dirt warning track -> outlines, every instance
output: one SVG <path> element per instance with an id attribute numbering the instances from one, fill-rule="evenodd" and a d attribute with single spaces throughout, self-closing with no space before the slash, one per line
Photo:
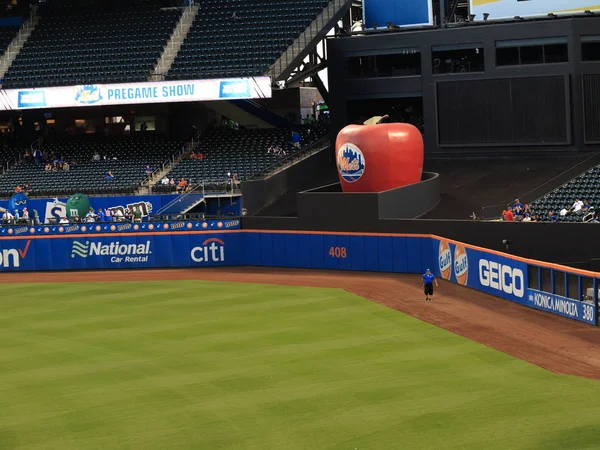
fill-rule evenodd
<path id="1" fill-rule="evenodd" d="M 441 281 L 435 300 L 426 304 L 422 291 L 420 277 L 415 275 L 379 274 L 373 273 L 259 268 L 213 268 L 207 269 L 189 269 L 85 272 L 45 272 L 0 274 L 0 282 L 9 283 L 53 282 L 97 282 L 171 280 L 203 280 L 303 286 L 341 288 L 477 342 L 555 372 L 600 380 L 600 329 L 525 307 L 447 282 Z"/>

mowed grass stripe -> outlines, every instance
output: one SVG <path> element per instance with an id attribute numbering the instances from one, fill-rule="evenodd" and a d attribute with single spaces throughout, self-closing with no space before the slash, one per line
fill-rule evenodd
<path id="1" fill-rule="evenodd" d="M 179 282 L 7 285 L 0 315 L 0 449 L 254 449 L 523 448 L 596 448 L 598 433 L 600 383 L 551 373 L 340 290 L 189 281 Z"/>

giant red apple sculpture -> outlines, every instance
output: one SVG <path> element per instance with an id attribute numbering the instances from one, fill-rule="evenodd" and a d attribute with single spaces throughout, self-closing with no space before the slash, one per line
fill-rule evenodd
<path id="1" fill-rule="evenodd" d="M 412 125 L 403 123 L 385 123 L 373 125 L 350 125 L 341 130 L 336 139 L 336 159 L 339 177 L 344 192 L 380 192 L 412 184 L 421 181 L 424 156 L 423 139 L 418 129 Z"/>

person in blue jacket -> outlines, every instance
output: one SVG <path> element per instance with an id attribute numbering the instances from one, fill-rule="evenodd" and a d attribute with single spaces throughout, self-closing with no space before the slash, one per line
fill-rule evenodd
<path id="1" fill-rule="evenodd" d="M 427 269 L 425 274 L 423 276 L 423 282 L 424 292 L 426 296 L 426 301 L 431 301 L 434 293 L 433 284 L 435 284 L 437 288 L 438 284 L 434 274 L 431 273 L 430 269 Z"/>

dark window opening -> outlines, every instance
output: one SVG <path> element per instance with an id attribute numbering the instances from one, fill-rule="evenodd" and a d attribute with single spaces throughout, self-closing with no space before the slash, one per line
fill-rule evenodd
<path id="1" fill-rule="evenodd" d="M 529 64 L 543 64 L 544 60 L 544 55 L 543 46 L 528 46 L 520 48 L 520 64 L 524 65 Z"/>
<path id="2" fill-rule="evenodd" d="M 421 75 L 421 54 L 419 49 L 403 49 L 399 53 L 380 55 L 350 57 L 346 58 L 346 74 L 350 77 L 390 77 L 417 76 Z"/>
<path id="3" fill-rule="evenodd" d="M 551 64 L 569 62 L 567 43 L 555 42 L 536 45 L 506 46 L 500 46 L 496 48 L 496 62 L 497 66 L 508 66 L 538 64 Z"/>
<path id="4" fill-rule="evenodd" d="M 582 42 L 582 61 L 600 61 L 600 40 L 595 42 Z"/>
<path id="5" fill-rule="evenodd" d="M 347 107 L 348 121 L 352 124 L 361 124 L 372 117 L 388 115 L 390 117 L 384 122 L 403 123 L 409 123 L 415 126 L 423 133 L 425 126 L 423 116 L 423 99 L 419 96 L 413 97 L 389 98 L 372 99 L 348 100 Z"/>
<path id="6" fill-rule="evenodd" d="M 469 48 L 467 49 L 441 50 L 432 52 L 433 64 L 433 74 L 439 74 L 463 73 L 478 72 L 484 72 L 484 53 L 483 48 Z"/>

